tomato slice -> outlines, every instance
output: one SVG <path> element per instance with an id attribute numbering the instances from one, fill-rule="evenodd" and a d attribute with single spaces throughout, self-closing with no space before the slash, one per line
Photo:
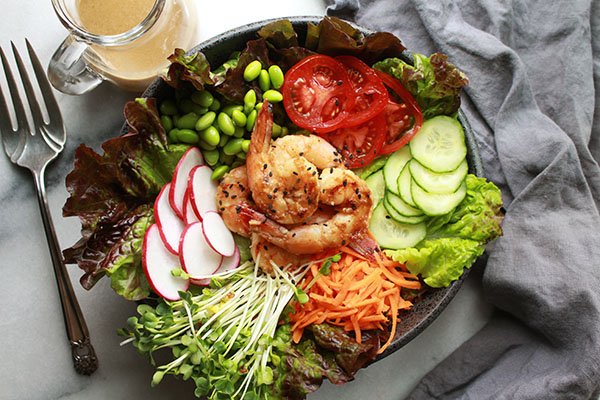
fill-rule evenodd
<path id="1" fill-rule="evenodd" d="M 353 93 L 355 97 L 355 103 L 345 120 L 344 126 L 353 126 L 361 124 L 381 112 L 388 102 L 389 96 L 387 90 L 379 77 L 373 69 L 357 58 L 352 56 L 339 56 L 335 59 L 345 66 Z"/>
<path id="2" fill-rule="evenodd" d="M 410 93 L 404 87 L 400 82 L 393 77 L 383 72 L 375 70 L 376 73 L 387 87 L 388 87 L 401 99 L 403 103 L 396 103 L 390 99 L 383 111 L 386 121 L 388 129 L 384 144 L 381 150 L 381 154 L 389 154 L 399 149 L 408 143 L 420 129 L 423 123 L 423 115 L 418 105 Z"/>
<path id="3" fill-rule="evenodd" d="M 335 130 L 343 125 L 348 114 L 348 109 L 352 109 L 354 104 L 354 98 L 348 78 L 345 67 L 333 58 L 325 55 L 316 54 L 305 58 L 296 64 L 286 73 L 282 90 L 284 107 L 291 120 L 300 127 L 320 134 L 330 132 Z"/>
<path id="4" fill-rule="evenodd" d="M 386 121 L 384 113 L 379 113 L 372 118 L 356 126 L 341 128 L 324 136 L 338 151 L 342 156 L 347 167 L 352 169 L 362 167 L 371 163 L 375 158 L 381 154 L 382 147 L 386 138 Z"/>

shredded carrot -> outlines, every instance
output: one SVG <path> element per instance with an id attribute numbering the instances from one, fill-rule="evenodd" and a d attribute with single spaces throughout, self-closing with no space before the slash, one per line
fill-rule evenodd
<path id="1" fill-rule="evenodd" d="M 382 345 L 378 352 L 382 353 L 392 342 L 396 332 L 399 310 L 412 308 L 412 303 L 401 296 L 401 289 L 421 289 L 421 284 L 416 276 L 407 272 L 405 266 L 387 257 L 382 253 L 376 253 L 373 261 L 367 259 L 355 251 L 347 247 L 342 247 L 340 258 L 334 262 L 328 261 L 330 270 L 329 275 L 323 275 L 320 271 L 324 261 L 315 262 L 311 264 L 307 273 L 299 287 L 306 291 L 309 299 L 305 304 L 294 303 L 294 312 L 289 315 L 292 326 L 292 340 L 297 344 L 301 339 L 305 328 L 310 325 L 325 322 L 342 327 L 346 331 L 353 332 L 356 342 L 361 344 L 366 330 L 384 330 L 386 326 L 392 328 L 387 342 Z"/>

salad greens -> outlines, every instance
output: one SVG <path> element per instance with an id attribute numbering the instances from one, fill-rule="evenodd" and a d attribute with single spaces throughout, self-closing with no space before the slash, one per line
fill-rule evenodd
<path id="1" fill-rule="evenodd" d="M 482 255 L 485 249 L 485 244 L 502 234 L 500 225 L 502 218 L 501 206 L 502 202 L 500 191 L 494 184 L 470 174 L 466 177 L 467 191 L 466 197 L 452 213 L 430 219 L 427 228 L 427 237 L 414 247 L 397 250 L 387 250 L 386 253 L 396 261 L 406 263 L 407 268 L 414 274 L 420 274 L 426 284 L 432 287 L 445 287 L 461 276 L 465 267 L 469 268 L 478 257 Z"/>
<path id="2" fill-rule="evenodd" d="M 63 208 L 63 216 L 78 216 L 82 224 L 82 238 L 74 245 L 63 252 L 66 263 L 77 263 L 85 272 L 80 281 L 83 287 L 90 289 L 105 273 L 111 277 L 113 288 L 121 295 L 130 300 L 139 300 L 149 296 L 149 286 L 142 272 L 140 252 L 141 244 L 146 228 L 153 222 L 152 204 L 161 187 L 170 180 L 176 164 L 188 147 L 184 145 L 168 145 L 165 133 L 160 123 L 154 99 L 129 102 L 124 111 L 128 129 L 125 135 L 106 141 L 102 146 L 105 153 L 101 156 L 85 145 L 80 145 L 75 154 L 75 168 L 65 179 L 70 196 Z"/>
<path id="3" fill-rule="evenodd" d="M 461 71 L 448 61 L 448 57 L 440 53 L 434 53 L 429 58 L 424 55 L 416 53 L 413 55 L 414 65 L 409 64 L 398 58 L 389 58 L 376 63 L 373 67 L 396 77 L 413 96 L 421 108 L 425 119 L 428 119 L 437 115 L 452 115 L 457 112 L 460 106 L 460 93 L 463 87 L 468 84 L 468 79 Z"/>

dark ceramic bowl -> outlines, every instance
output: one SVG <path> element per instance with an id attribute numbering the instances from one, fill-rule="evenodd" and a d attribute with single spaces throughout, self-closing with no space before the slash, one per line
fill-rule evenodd
<path id="1" fill-rule="evenodd" d="M 446 288 L 429 290 L 416 302 L 411 310 L 403 313 L 400 318 L 395 335 L 394 341 L 378 359 L 382 358 L 394 352 L 408 343 L 434 321 L 457 293 L 468 272 L 466 269 L 461 278 Z M 256 32 L 264 25 L 275 20 L 265 20 L 227 31 L 196 46 L 189 52 L 202 51 L 213 66 L 223 64 L 232 52 L 243 49 L 247 41 L 257 38 Z M 459 110 L 458 118 L 464 129 L 468 151 L 467 156 L 470 172 L 478 176 L 483 176 L 482 166 L 477 147 L 472 130 L 464 114 Z M 156 79 L 143 94 L 144 97 L 155 97 L 159 99 L 172 96 L 172 89 L 160 79 Z M 302 42 L 303 37 L 306 33 L 306 26 L 309 22 L 318 23 L 322 17 L 308 16 L 286 18 L 292 23 Z M 406 51 L 399 56 L 406 61 L 412 63 L 412 57 L 410 52 Z M 354 25 L 365 34 L 373 33 L 370 30 Z"/>

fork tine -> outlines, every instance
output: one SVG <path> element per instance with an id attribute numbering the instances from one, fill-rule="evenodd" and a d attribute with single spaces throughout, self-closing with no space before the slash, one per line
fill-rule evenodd
<path id="1" fill-rule="evenodd" d="M 14 131 L 12 125 L 8 108 L 4 95 L 0 86 L 0 130 L 6 154 L 14 161 L 18 158 L 25 144 L 26 134 L 29 130 L 29 126 L 21 99 L 9 65 L 3 50 L 0 47 L 0 56 L 9 89 L 9 94 L 11 97 L 17 122 L 17 130 L 20 134 Z"/>
<path id="2" fill-rule="evenodd" d="M 39 127 L 44 125 L 43 116 L 32 85 L 29 76 L 19 53 L 14 43 L 11 41 L 12 50 L 18 69 L 30 108 L 33 120 L 34 126 Z"/>
<path id="3" fill-rule="evenodd" d="M 48 113 L 49 121 L 47 132 L 52 139 L 60 145 L 64 144 L 66 135 L 60 110 L 44 69 L 41 64 L 36 54 L 29 41 L 25 39 L 29 55 L 41 92 Z"/>

